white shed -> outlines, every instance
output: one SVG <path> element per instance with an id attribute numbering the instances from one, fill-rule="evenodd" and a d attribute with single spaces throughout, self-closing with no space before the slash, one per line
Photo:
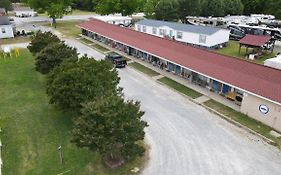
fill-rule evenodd
<path id="1" fill-rule="evenodd" d="M 228 43 L 230 31 L 228 30 L 212 27 L 191 25 L 173 22 L 169 22 L 154 20 L 150 20 L 146 19 L 140 21 L 135 24 L 135 29 L 138 31 L 160 37 L 168 37 L 175 40 L 186 43 L 203 47 L 210 48 L 218 48 Z"/>
<path id="2" fill-rule="evenodd" d="M 278 56 L 274 58 L 268 59 L 264 62 L 264 65 L 270 67 L 281 70 L 281 55 L 278 55 Z"/>
<path id="3" fill-rule="evenodd" d="M 1 39 L 8 38 L 13 38 L 14 36 L 14 27 L 10 22 L 8 17 L 6 16 L 0 16 L 0 37 Z"/>
<path id="4" fill-rule="evenodd" d="M 108 23 L 116 25 L 122 25 L 127 26 L 131 24 L 132 20 L 132 18 L 127 16 L 115 15 L 110 15 L 106 16 L 94 16 L 94 18 Z"/>

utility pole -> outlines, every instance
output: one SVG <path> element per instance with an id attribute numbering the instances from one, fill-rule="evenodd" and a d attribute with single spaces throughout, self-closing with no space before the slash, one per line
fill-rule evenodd
<path id="1" fill-rule="evenodd" d="M 58 148 L 58 150 L 60 162 L 62 165 L 64 163 L 63 158 L 62 148 L 61 144 Z"/>

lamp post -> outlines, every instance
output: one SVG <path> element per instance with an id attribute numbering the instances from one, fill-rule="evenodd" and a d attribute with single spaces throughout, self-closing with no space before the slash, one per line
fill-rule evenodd
<path id="1" fill-rule="evenodd" d="M 62 148 L 61 144 L 58 148 L 59 157 L 61 165 L 62 163 L 63 165 L 63 157 Z"/>

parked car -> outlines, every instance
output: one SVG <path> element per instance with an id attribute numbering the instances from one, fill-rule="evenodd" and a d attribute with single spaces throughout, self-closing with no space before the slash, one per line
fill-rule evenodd
<path id="1" fill-rule="evenodd" d="M 105 58 L 105 60 L 107 60 L 113 63 L 114 64 L 116 68 L 122 68 L 126 67 L 127 63 L 126 59 L 124 58 L 120 55 L 114 52 L 111 52 L 107 54 Z"/>

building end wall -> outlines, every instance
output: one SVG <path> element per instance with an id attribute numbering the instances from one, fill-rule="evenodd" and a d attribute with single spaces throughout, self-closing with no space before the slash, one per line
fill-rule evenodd
<path id="1" fill-rule="evenodd" d="M 278 105 L 268 101 L 252 95 L 248 94 L 245 93 L 243 99 L 241 107 L 241 112 L 275 129 L 280 132 L 281 132 L 281 105 Z"/>

